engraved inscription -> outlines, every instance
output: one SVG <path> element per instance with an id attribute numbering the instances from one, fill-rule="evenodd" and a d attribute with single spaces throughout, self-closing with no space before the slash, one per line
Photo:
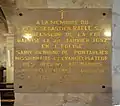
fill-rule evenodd
<path id="1" fill-rule="evenodd" d="M 102 90 L 101 85 L 106 85 L 111 86 L 111 65 L 111 23 L 110 25 L 111 19 L 111 14 L 108 14 L 108 17 L 101 19 L 103 10 L 109 13 L 108 9 L 87 10 L 82 11 L 75 9 L 77 10 L 62 9 L 64 10 L 57 10 L 46 10 L 40 11 L 44 15 L 34 20 L 30 19 L 29 21 L 24 23 L 24 24 L 17 33 L 15 40 L 15 72 L 16 70 L 15 78 L 17 78 L 16 83 L 21 83 L 22 83 L 24 87 L 19 89 L 17 88 L 17 84 L 15 86 L 18 92 L 23 91 L 19 90 L 22 89 L 27 92 L 27 88 L 29 92 L 93 92 L 92 86 L 94 87 L 96 92 L 105 92 L 105 90 Z M 25 73 L 20 80 L 19 78 L 17 72 L 18 69 Z M 29 83 L 28 85 L 27 82 L 36 83 L 38 88 L 31 87 Z M 94 21 L 94 16 L 89 13 L 93 11 L 97 17 Z M 49 14 L 54 14 L 54 16 L 49 17 Z M 33 88 L 38 90 L 34 91 L 32 90 Z"/>

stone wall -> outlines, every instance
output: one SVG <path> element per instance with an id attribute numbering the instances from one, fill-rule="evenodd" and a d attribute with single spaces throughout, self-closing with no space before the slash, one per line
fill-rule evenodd
<path id="1" fill-rule="evenodd" d="M 42 8 L 84 8 L 90 7 L 89 8 L 95 7 L 100 8 L 112 8 L 112 3 L 113 5 L 113 37 L 113 58 L 112 62 L 113 64 L 112 68 L 113 78 L 113 98 L 114 104 L 119 104 L 120 100 L 120 82 L 119 84 L 120 76 L 120 52 L 119 54 L 120 44 L 119 30 L 120 18 L 120 1 L 118 0 L 113 0 L 115 1 L 109 0 L 18 0 L 13 2 L 16 3 L 17 8 L 27 8 L 31 9 Z M 88 94 L 89 93 L 71 94 L 72 93 L 65 94 L 61 93 L 57 94 L 40 94 L 16 93 L 15 96 L 16 100 L 15 102 L 15 106 L 55 106 L 100 106 L 104 104 L 100 104 L 99 100 L 103 101 L 100 99 L 109 99 L 110 94 L 106 96 L 106 94 L 102 95 L 103 94 L 92 94 L 94 93 Z M 105 105 L 106 106 L 111 106 L 107 103 L 103 105 Z M 7 10 L 8 9 L 4 10 L 7 11 Z M 10 8 L 9 6 L 8 8 Z M 96 103 L 97 101 L 97 105 Z"/>

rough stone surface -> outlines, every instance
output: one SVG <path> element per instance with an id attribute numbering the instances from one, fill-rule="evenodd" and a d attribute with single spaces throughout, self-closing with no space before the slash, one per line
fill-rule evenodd
<path id="1" fill-rule="evenodd" d="M 47 6 L 47 0 L 16 0 L 16 4 L 17 8 L 46 8 Z"/>
<path id="2" fill-rule="evenodd" d="M 16 96 L 15 106 L 112 106 L 111 99 L 111 94 L 95 94 L 95 95 L 91 93 L 92 94 L 87 94 L 83 93 L 79 94 L 61 94 L 63 93 L 59 94 L 30 94 L 20 93 L 22 94 L 17 93 Z M 33 99 L 34 98 L 36 99 Z"/>
<path id="3" fill-rule="evenodd" d="M 101 8 L 99 7 L 104 8 L 108 8 L 112 7 L 112 0 L 33 0 L 35 1 L 31 0 L 17 0 L 16 3 L 17 3 L 17 7 L 20 8 L 41 8 L 45 7 L 52 8 L 91 8 L 95 7 L 96 8 Z"/>
<path id="4" fill-rule="evenodd" d="M 0 0 L 0 6 L 5 7 L 14 6 L 15 4 L 15 0 Z"/>
<path id="5" fill-rule="evenodd" d="M 48 0 L 47 4 L 49 8 L 103 8 L 103 7 L 107 8 L 112 6 L 112 0 Z"/>

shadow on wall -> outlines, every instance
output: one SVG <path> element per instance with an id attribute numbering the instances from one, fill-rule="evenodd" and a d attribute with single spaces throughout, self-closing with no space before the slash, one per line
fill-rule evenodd
<path id="1" fill-rule="evenodd" d="M 6 46 L 6 37 L 3 35 L 8 32 L 8 27 L 6 18 L 0 6 L 0 68 L 1 66 L 6 67 L 6 48 L 5 50 Z M 4 74 L 0 74 L 2 75 Z M 0 1 L 1 3 L 1 0 Z M 2 76 L 2 77 L 3 77 L 4 76 Z"/>
<path id="2" fill-rule="evenodd" d="M 2 10 L 2 8 L 0 8 L 0 29 L 3 29 L 1 30 L 0 31 L 1 32 L 8 32 L 8 30 L 7 21 L 5 16 Z"/>

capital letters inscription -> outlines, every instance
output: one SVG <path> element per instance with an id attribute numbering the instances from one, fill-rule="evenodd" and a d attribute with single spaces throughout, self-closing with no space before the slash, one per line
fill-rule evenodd
<path id="1" fill-rule="evenodd" d="M 35 10 L 33 11 L 29 10 L 24 13 L 23 17 L 17 17 L 13 20 L 20 20 L 14 22 L 17 30 L 15 37 L 15 55 L 14 59 L 15 69 L 15 92 L 74 92 L 72 93 L 81 92 L 107 92 L 107 90 L 111 85 L 111 10 L 107 9 L 61 9 L 41 9 L 39 10 Z M 103 13 L 106 13 L 106 16 L 103 16 Z M 102 86 L 106 86 L 103 89 Z"/>

